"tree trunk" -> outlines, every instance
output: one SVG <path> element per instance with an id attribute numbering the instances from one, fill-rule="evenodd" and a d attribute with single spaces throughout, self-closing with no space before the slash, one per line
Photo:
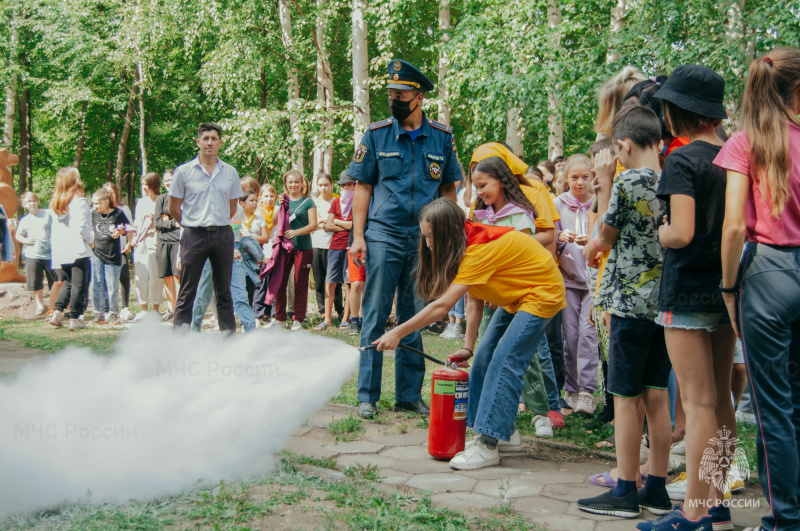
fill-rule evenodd
<path id="1" fill-rule="evenodd" d="M 80 119 L 79 135 L 72 167 L 79 168 L 81 163 L 85 142 L 85 136 L 86 116 L 88 108 L 88 101 L 84 100 L 82 103 L 82 107 Z"/>
<path id="2" fill-rule="evenodd" d="M 749 63 L 748 50 L 748 41 L 745 34 L 745 23 L 744 18 L 745 0 L 730 0 L 727 11 L 728 17 L 725 34 L 726 40 L 737 43 L 738 53 L 730 55 L 729 59 L 731 71 L 737 79 L 742 78 L 744 70 Z M 738 121 L 740 109 L 738 95 L 734 95 L 726 100 L 726 110 L 729 118 L 728 127 L 729 132 L 733 132 Z"/>
<path id="3" fill-rule="evenodd" d="M 506 143 L 510 146 L 513 153 L 523 159 L 523 136 L 521 128 L 521 119 L 519 109 L 516 107 L 512 107 L 507 114 L 507 122 Z"/>
<path id="4" fill-rule="evenodd" d="M 563 155 L 563 142 L 562 119 L 560 108 L 560 99 L 558 93 L 560 89 L 560 84 L 555 74 L 558 70 L 552 63 L 553 81 L 549 84 L 548 105 L 548 158 L 551 160 L 558 156 Z M 560 44 L 561 36 L 559 27 L 562 21 L 562 13 L 557 0 L 548 0 L 548 26 L 551 30 L 550 39 L 551 61 L 554 63 L 560 55 Z"/>
<path id="5" fill-rule="evenodd" d="M 112 151 L 108 160 L 106 174 L 105 178 L 106 182 L 111 182 L 114 176 L 115 162 L 115 151 L 117 147 L 117 138 L 119 131 L 118 127 L 112 131 L 111 137 L 111 141 Z"/>
<path id="6" fill-rule="evenodd" d="M 120 191 L 122 186 L 123 168 L 125 161 L 125 157 L 127 150 L 127 144 L 131 127 L 135 106 L 135 81 L 131 89 L 129 97 L 129 101 L 125 117 L 123 128 L 118 147 L 115 174 L 115 184 Z"/>
<path id="7" fill-rule="evenodd" d="M 8 66 L 11 74 L 9 82 L 6 87 L 5 102 L 5 110 L 3 136 L 3 144 L 10 153 L 13 149 L 13 137 L 16 112 L 15 106 L 17 97 L 17 80 L 18 76 L 16 71 L 17 59 L 17 52 L 19 37 L 19 32 L 17 20 L 19 15 L 17 9 L 13 8 L 11 16 L 10 25 Z"/>
<path id="8" fill-rule="evenodd" d="M 354 114 L 354 148 L 359 144 L 370 122 L 369 85 L 369 77 L 368 44 L 367 26 L 364 20 L 364 15 L 367 9 L 367 0 L 352 0 L 352 44 L 353 66 L 353 92 Z"/>
<path id="9" fill-rule="evenodd" d="M 267 97 L 267 87 L 266 66 L 263 66 L 261 70 L 260 79 L 260 109 L 266 109 Z M 260 185 L 264 183 L 264 176 L 263 161 L 260 156 L 256 155 L 255 162 L 258 182 Z"/>
<path id="10" fill-rule="evenodd" d="M 312 188 L 316 193 L 318 176 L 322 174 L 331 174 L 332 169 L 333 139 L 329 137 L 334 124 L 333 119 L 329 114 L 334 106 L 334 91 L 332 75 L 325 39 L 326 26 L 325 21 L 328 17 L 327 8 L 328 0 L 317 0 L 317 15 L 316 32 L 317 54 L 316 74 L 317 96 L 318 108 L 322 108 L 322 115 L 318 118 L 321 124 L 320 131 L 314 141 L 314 164 Z"/>
<path id="11" fill-rule="evenodd" d="M 25 88 L 20 91 L 18 103 L 19 118 L 19 168 L 18 195 L 21 195 L 29 189 L 28 183 L 29 177 L 29 166 L 30 144 L 28 122 L 28 102 L 30 97 L 30 93 L 29 89 Z M 19 218 L 24 212 L 21 203 L 17 212 Z M 13 216 L 13 213 L 8 214 Z"/>
<path id="12" fill-rule="evenodd" d="M 289 90 L 287 106 L 289 113 L 290 127 L 293 144 L 291 149 L 292 155 L 292 168 L 303 173 L 304 162 L 303 149 L 303 140 L 300 131 L 300 125 L 299 108 L 301 104 L 300 97 L 300 90 L 297 67 L 288 68 L 288 80 Z M 283 42 L 288 56 L 294 56 L 294 46 L 292 36 L 291 16 L 289 0 L 279 0 L 279 15 Z"/>
<path id="13" fill-rule="evenodd" d="M 611 8 L 610 33 L 611 40 L 617 39 L 625 26 L 625 22 L 626 0 L 616 0 L 616 5 Z M 608 64 L 618 61 L 620 58 L 620 53 L 616 43 L 614 42 L 609 44 L 606 60 Z"/>
<path id="14" fill-rule="evenodd" d="M 439 92 L 439 114 L 438 118 L 440 122 L 450 125 L 449 85 L 447 78 L 449 59 L 445 46 L 450 38 L 449 31 L 451 26 L 450 23 L 450 4 L 451 0 L 440 0 L 439 5 L 439 30 L 441 34 L 440 41 L 439 70 L 438 78 Z"/>
<path id="15" fill-rule="evenodd" d="M 138 87 L 139 122 L 139 143 L 141 166 L 141 176 L 144 176 L 147 172 L 147 156 L 145 144 L 146 131 L 144 97 L 144 84 L 145 82 L 140 62 L 136 68 L 134 79 Z"/>

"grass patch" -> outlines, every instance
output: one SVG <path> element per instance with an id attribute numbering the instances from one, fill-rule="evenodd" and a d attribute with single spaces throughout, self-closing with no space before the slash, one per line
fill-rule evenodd
<path id="1" fill-rule="evenodd" d="M 122 504 L 82 505 L 65 506 L 3 521 L 0 526 L 10 531 L 20 531 L 34 528 L 42 530 L 111 530 L 122 529 L 155 530 L 167 528 L 184 529 L 195 528 L 229 530 L 285 528 L 295 522 L 295 528 L 324 529 L 392 529 L 439 530 L 475 529 L 486 530 L 540 530 L 517 514 L 492 514 L 487 517 L 471 517 L 453 509 L 437 508 L 428 494 L 410 495 L 399 492 L 388 493 L 381 490 L 374 482 L 361 479 L 356 474 L 342 482 L 313 477 L 295 471 L 285 457 L 275 474 L 255 478 L 247 482 L 222 482 L 212 487 L 198 487 L 180 495 L 144 503 L 134 501 Z"/>
<path id="2" fill-rule="evenodd" d="M 330 458 L 316 458 L 287 451 L 284 451 L 279 454 L 285 463 L 290 465 L 297 464 L 306 464 L 315 466 L 320 468 L 331 469 L 335 469 L 337 465 L 336 459 Z"/>
<path id="3" fill-rule="evenodd" d="M 71 332 L 65 328 L 56 328 L 50 325 L 43 319 L 31 320 L 12 317 L 8 317 L 0 321 L 0 340 L 12 340 L 20 343 L 27 347 L 48 352 L 54 352 L 62 350 L 69 346 L 88 347 L 97 354 L 108 355 L 114 351 L 114 345 L 123 330 L 93 327 Z"/>
<path id="4" fill-rule="evenodd" d="M 365 431 L 362 419 L 352 414 L 347 417 L 332 421 L 326 428 L 335 438 L 337 442 L 344 441 L 353 441 L 359 438 Z"/>
<path id="5" fill-rule="evenodd" d="M 343 472 L 349 477 L 358 478 L 370 481 L 377 481 L 381 479 L 379 468 L 375 465 L 368 464 L 366 467 L 359 463 L 355 466 L 347 466 Z"/>

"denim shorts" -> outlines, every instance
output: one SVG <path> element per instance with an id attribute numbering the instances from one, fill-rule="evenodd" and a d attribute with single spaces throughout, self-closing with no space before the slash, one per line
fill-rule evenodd
<path id="1" fill-rule="evenodd" d="M 710 332 L 714 332 L 719 325 L 727 325 L 731 324 L 728 312 L 716 313 L 682 312 L 664 311 L 659 311 L 658 315 L 655 322 L 666 329 L 676 328 L 675 329 L 697 330 L 704 329 Z"/>

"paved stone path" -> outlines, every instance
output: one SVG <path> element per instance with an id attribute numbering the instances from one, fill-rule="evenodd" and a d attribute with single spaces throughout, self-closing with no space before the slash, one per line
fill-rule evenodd
<path id="1" fill-rule="evenodd" d="M 339 442 L 325 429 L 331 422 L 355 414 L 355 408 L 330 403 L 308 420 L 287 443 L 286 449 L 296 453 L 319 458 L 336 458 L 338 468 L 373 465 L 379 468 L 383 484 L 395 486 L 400 489 L 415 489 L 434 492 L 433 499 L 437 504 L 472 513 L 510 503 L 512 510 L 547 530 L 594 531 L 632 530 L 640 520 L 625 520 L 613 517 L 592 515 L 578 510 L 577 499 L 600 494 L 603 489 L 589 483 L 588 477 L 610 468 L 607 463 L 588 461 L 549 461 L 536 457 L 535 442 L 527 440 L 522 453 L 502 454 L 501 465 L 474 471 L 454 471 L 447 462 L 434 459 L 427 452 L 427 430 L 411 428 L 405 433 L 397 434 L 397 424 L 380 424 L 365 422 L 365 434 L 354 442 Z M 762 512 L 768 507 L 762 498 L 761 508 L 732 508 L 732 517 L 738 528 L 758 525 Z M 645 511 L 642 516 L 649 520 L 654 517 Z"/>

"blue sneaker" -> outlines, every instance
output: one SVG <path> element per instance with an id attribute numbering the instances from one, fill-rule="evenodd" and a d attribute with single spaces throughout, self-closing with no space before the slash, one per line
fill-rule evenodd
<path id="1" fill-rule="evenodd" d="M 637 524 L 636 528 L 641 531 L 712 531 L 713 525 L 711 516 L 706 516 L 696 520 L 691 520 L 685 516 L 680 507 L 676 506 L 674 510 L 668 514 L 652 521 Z"/>
<path id="2" fill-rule="evenodd" d="M 709 514 L 711 515 L 713 524 L 713 531 L 734 531 L 734 526 L 732 523 L 731 513 L 729 507 L 724 505 L 720 505 L 709 508 Z"/>

